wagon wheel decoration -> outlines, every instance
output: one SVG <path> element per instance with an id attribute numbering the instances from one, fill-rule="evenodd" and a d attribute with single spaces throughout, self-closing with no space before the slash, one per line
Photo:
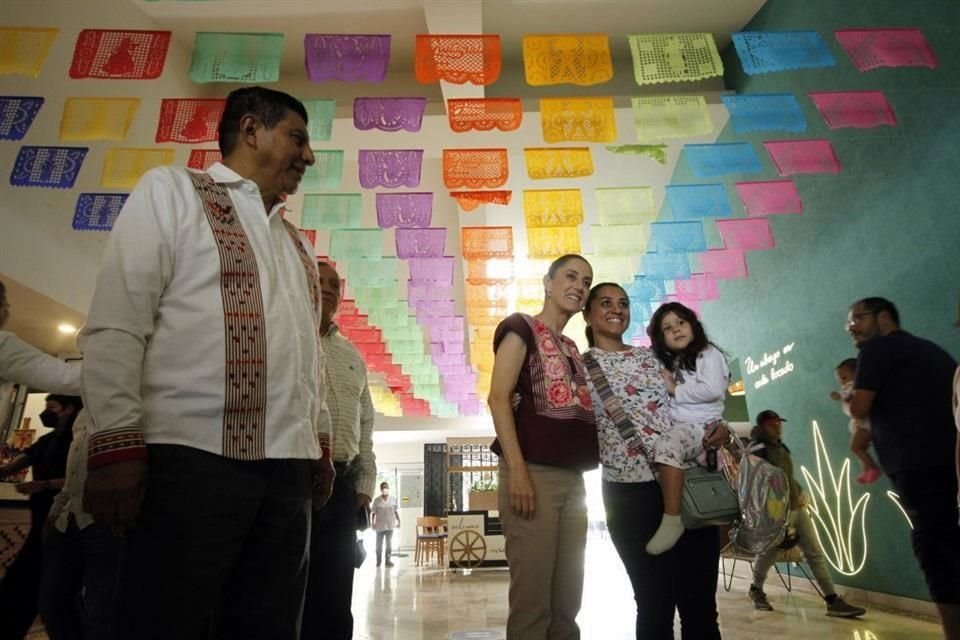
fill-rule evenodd
<path id="1" fill-rule="evenodd" d="M 468 569 L 479 566 L 484 560 L 486 555 L 486 543 L 483 537 L 474 530 L 467 529 L 457 533 L 450 541 L 449 550 L 451 560 L 457 567 Z"/>

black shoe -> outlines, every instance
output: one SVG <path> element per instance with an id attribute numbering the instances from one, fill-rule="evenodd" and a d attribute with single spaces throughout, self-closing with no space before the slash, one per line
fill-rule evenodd
<path id="1" fill-rule="evenodd" d="M 772 605 L 770 604 L 764 591 L 753 586 L 751 586 L 748 592 L 748 597 L 753 603 L 756 610 L 773 611 Z"/>
<path id="2" fill-rule="evenodd" d="M 866 609 L 851 605 L 845 602 L 841 597 L 837 596 L 833 601 L 827 605 L 826 616 L 850 618 L 862 616 L 866 613 Z"/>
<path id="3" fill-rule="evenodd" d="M 393 567 L 394 565 L 394 563 L 388 560 L 386 563 L 386 566 L 389 567 Z"/>

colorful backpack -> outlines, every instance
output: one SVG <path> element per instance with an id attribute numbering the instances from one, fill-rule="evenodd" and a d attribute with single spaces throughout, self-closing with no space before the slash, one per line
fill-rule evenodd
<path id="1" fill-rule="evenodd" d="M 749 452 L 745 452 L 739 462 L 739 469 L 736 475 L 736 486 L 740 509 L 740 518 L 730 528 L 730 539 L 736 546 L 750 553 L 760 554 L 780 544 L 784 538 L 789 513 L 790 497 L 789 483 L 786 473 L 778 467 Z"/>

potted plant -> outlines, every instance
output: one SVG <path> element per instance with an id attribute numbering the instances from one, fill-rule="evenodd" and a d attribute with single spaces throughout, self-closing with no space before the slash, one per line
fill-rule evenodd
<path id="1" fill-rule="evenodd" d="M 492 476 L 488 478 L 483 478 L 473 483 L 470 488 L 469 499 L 468 505 L 469 510 L 475 510 L 494 511 L 498 510 L 497 499 L 498 480 L 496 476 Z"/>

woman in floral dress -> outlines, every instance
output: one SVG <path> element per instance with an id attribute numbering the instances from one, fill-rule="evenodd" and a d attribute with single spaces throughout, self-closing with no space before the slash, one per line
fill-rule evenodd
<path id="1" fill-rule="evenodd" d="M 581 605 L 587 525 L 585 491 L 582 473 L 598 465 L 597 431 L 583 364 L 574 342 L 561 334 L 568 320 L 581 311 L 592 281 L 592 268 L 581 256 L 571 254 L 555 259 L 543 279 L 545 294 L 543 309 L 535 316 L 513 313 L 497 326 L 493 344 L 495 355 L 489 402 L 497 437 L 492 447 L 500 458 L 499 509 L 505 537 L 510 576 L 507 640 L 579 639 L 576 617 Z M 518 394 L 519 402 L 514 410 L 512 401 Z"/>
<path id="2" fill-rule="evenodd" d="M 716 594 L 719 541 L 717 527 L 686 530 L 673 548 L 660 555 L 647 554 L 645 546 L 659 526 L 663 507 L 663 499 L 648 453 L 659 434 L 674 427 L 668 412 L 668 391 L 660 371 L 663 367 L 651 349 L 624 344 L 623 337 L 630 325 L 630 302 L 624 289 L 617 284 L 601 283 L 592 288 L 586 301 L 584 313 L 590 350 L 585 354 L 596 416 L 602 469 L 602 491 L 609 533 L 631 582 L 637 607 L 636 637 L 646 640 L 672 640 L 675 611 L 680 613 L 683 639 L 714 640 L 721 638 L 717 620 Z M 604 400 L 611 393 L 629 420 L 630 425 L 618 425 L 608 414 Z M 729 438 L 728 430 L 721 426 L 708 444 L 717 444 Z M 599 379 L 594 363 L 598 365 L 604 379 Z"/>

